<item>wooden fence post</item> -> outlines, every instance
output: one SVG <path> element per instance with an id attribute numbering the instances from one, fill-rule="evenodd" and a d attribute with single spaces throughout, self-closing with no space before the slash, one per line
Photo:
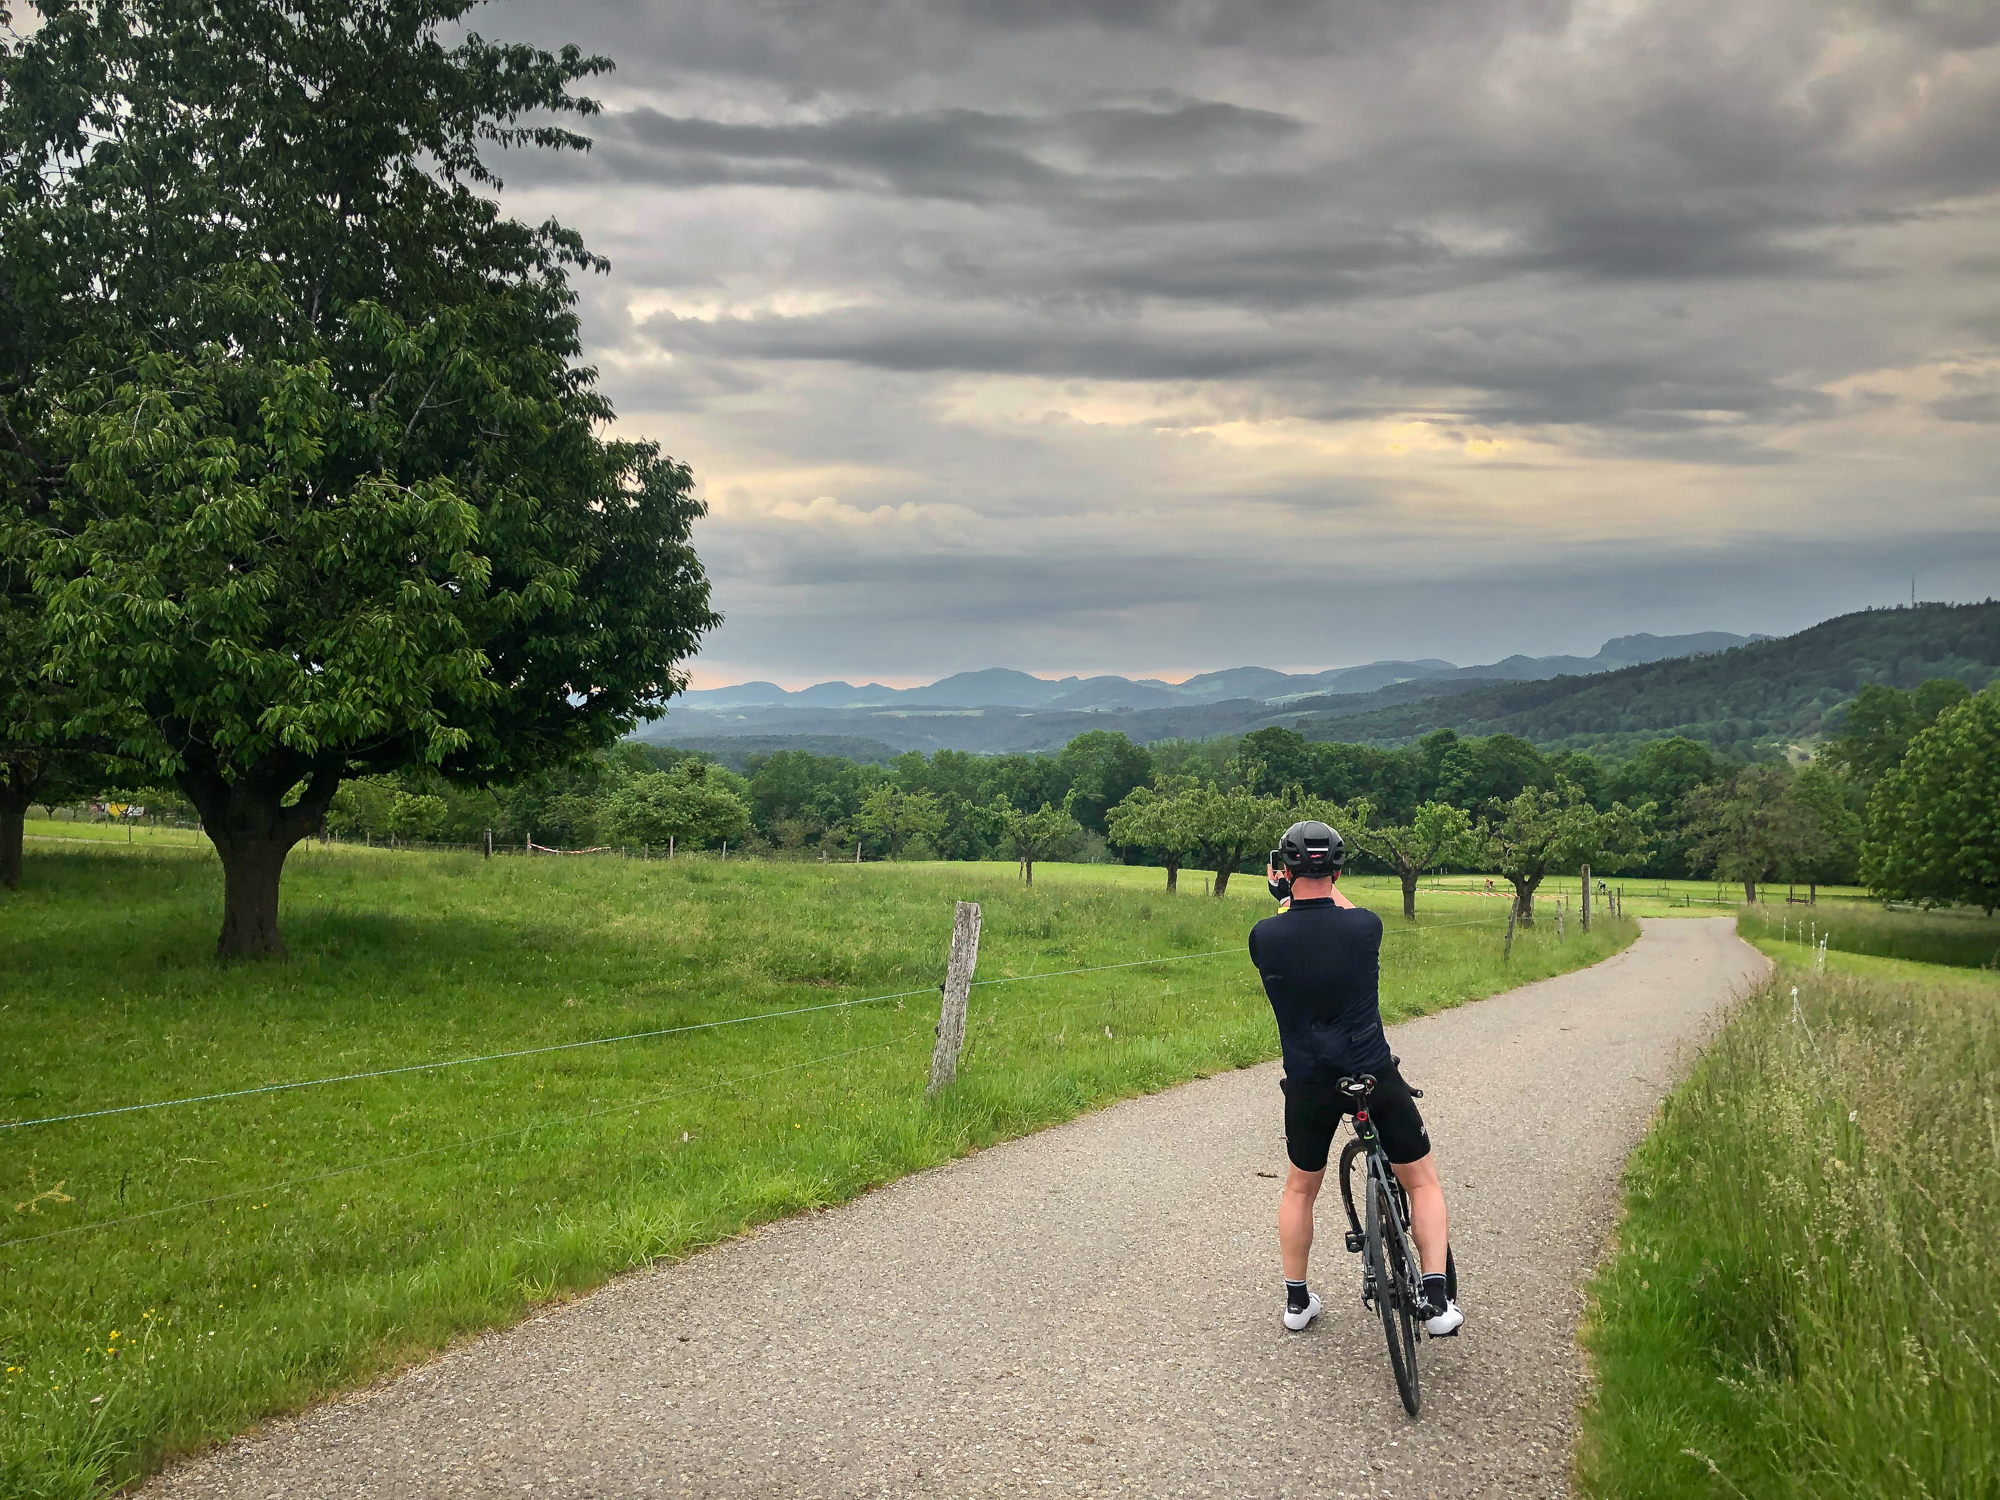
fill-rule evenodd
<path id="1" fill-rule="evenodd" d="M 982 908 L 976 903 L 960 901 L 956 906 L 947 974 L 943 989 L 940 1018 L 926 1095 L 933 1097 L 954 1081 L 958 1058 L 964 1042 L 969 990 L 976 965 Z"/>
<path id="2" fill-rule="evenodd" d="M 483 857 L 490 860 L 493 853 L 493 831 L 489 828 L 484 831 L 483 850 Z"/>
<path id="3" fill-rule="evenodd" d="M 1589 934 L 1591 920 L 1591 866 L 1585 862 L 1581 867 L 1581 890 L 1580 921 L 1582 933 Z"/>
<path id="4" fill-rule="evenodd" d="M 1556 901 L 1556 928 L 1558 939 L 1562 940 L 1565 936 L 1564 919 L 1564 898 L 1558 897 Z"/>
<path id="5" fill-rule="evenodd" d="M 1503 960 L 1511 960 L 1511 949 L 1519 907 L 1519 899 L 1518 894 L 1510 902 L 1510 906 L 1505 941 L 1503 948 Z"/>

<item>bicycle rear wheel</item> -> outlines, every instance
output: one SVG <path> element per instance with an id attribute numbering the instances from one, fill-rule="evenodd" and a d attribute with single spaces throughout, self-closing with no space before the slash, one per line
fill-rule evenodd
<path id="1" fill-rule="evenodd" d="M 1359 1139 L 1350 1139 L 1342 1150 L 1338 1166 L 1338 1183 L 1350 1230 L 1357 1235 L 1363 1234 L 1362 1210 L 1366 1197 L 1368 1181 L 1366 1157 L 1366 1143 Z"/>
<path id="2" fill-rule="evenodd" d="M 1387 1341 L 1391 1366 L 1403 1405 L 1413 1418 L 1420 1410 L 1421 1396 L 1416 1355 L 1416 1292 L 1411 1283 L 1411 1266 L 1407 1240 L 1386 1186 L 1371 1176 L 1368 1188 L 1365 1241 L 1376 1290 L 1376 1303 Z"/>

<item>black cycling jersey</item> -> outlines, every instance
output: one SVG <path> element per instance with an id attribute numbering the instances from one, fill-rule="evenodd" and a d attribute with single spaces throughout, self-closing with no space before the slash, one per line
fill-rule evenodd
<path id="1" fill-rule="evenodd" d="M 1380 1017 L 1378 987 L 1383 924 L 1377 914 L 1362 908 L 1340 908 L 1330 897 L 1293 901 L 1288 909 L 1255 924 L 1249 939 L 1249 953 L 1261 976 L 1277 1020 L 1287 1077 L 1295 1087 L 1327 1090 L 1339 1076 L 1384 1071 L 1393 1060 Z"/>

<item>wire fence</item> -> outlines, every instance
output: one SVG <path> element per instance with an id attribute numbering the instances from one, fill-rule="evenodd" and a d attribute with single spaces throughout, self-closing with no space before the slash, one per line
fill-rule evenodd
<path id="1" fill-rule="evenodd" d="M 355 1173 L 374 1170 L 627 1111 L 637 1112 L 659 1103 L 893 1047 L 936 1029 L 928 1024 L 885 1041 L 750 1073 L 662 1092 L 584 1112 L 243 1189 L 201 1196 L 159 1208 L 31 1235 L 0 1240 L 0 1251 L 75 1235 L 106 1230 L 269 1193 L 286 1192 Z M 613 1045 L 857 1007 L 939 993 L 935 986 L 562 1043 L 332 1075 L 0 1123 L 0 1130 L 13 1130 L 229 1100 Z M 974 988 L 1069 978 L 1245 954 L 1242 944 L 1222 949 L 976 980 Z M 1387 936 L 1416 936 L 1443 929 L 1494 925 L 1505 918 L 1486 918 L 1472 921 L 1424 924 L 1390 930 Z M 1039 1020 L 1092 1001 L 1081 997 L 1022 1018 Z"/>

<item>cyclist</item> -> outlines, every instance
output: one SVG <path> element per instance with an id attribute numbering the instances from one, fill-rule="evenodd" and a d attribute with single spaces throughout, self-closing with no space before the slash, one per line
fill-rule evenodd
<path id="1" fill-rule="evenodd" d="M 1281 902 L 1279 913 L 1255 924 L 1248 948 L 1276 1015 L 1284 1059 L 1285 1127 L 1290 1168 L 1279 1208 L 1279 1242 L 1287 1295 L 1285 1327 L 1302 1332 L 1320 1312 L 1320 1299 L 1307 1288 L 1307 1269 L 1314 1232 L 1314 1208 L 1335 1134 L 1350 1105 L 1334 1088 L 1340 1077 L 1372 1074 L 1376 1085 L 1366 1106 L 1409 1201 L 1413 1234 L 1422 1264 L 1427 1329 L 1434 1337 L 1456 1333 L 1465 1317 L 1446 1295 L 1447 1209 L 1424 1121 L 1392 1055 L 1382 1026 L 1378 990 L 1382 921 L 1335 889 L 1344 861 L 1343 839 L 1323 821 L 1302 821 L 1287 829 L 1266 873 L 1271 892 Z"/>

